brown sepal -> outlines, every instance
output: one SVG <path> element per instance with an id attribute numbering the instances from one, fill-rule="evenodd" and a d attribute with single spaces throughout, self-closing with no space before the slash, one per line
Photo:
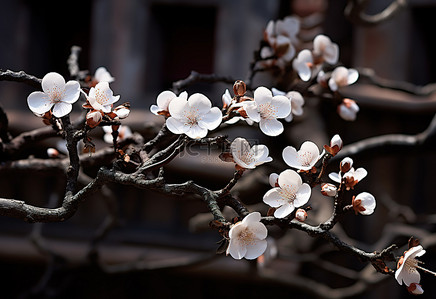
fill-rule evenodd
<path id="1" fill-rule="evenodd" d="M 409 249 L 413 247 L 415 247 L 419 245 L 420 245 L 420 243 L 419 239 L 417 239 L 412 236 L 408 241 L 408 245 Z"/>
<path id="2" fill-rule="evenodd" d="M 276 208 L 272 207 L 270 208 L 269 208 L 267 212 L 267 216 L 273 216 L 275 211 L 276 211 Z"/>

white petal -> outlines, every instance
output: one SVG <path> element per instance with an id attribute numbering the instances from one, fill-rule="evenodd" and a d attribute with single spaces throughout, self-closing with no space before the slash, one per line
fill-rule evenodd
<path id="1" fill-rule="evenodd" d="M 305 204 L 309 201 L 311 194 L 311 190 L 310 186 L 306 183 L 303 183 L 299 189 L 296 195 L 296 197 L 294 201 L 294 206 L 297 207 L 303 206 Z"/>
<path id="2" fill-rule="evenodd" d="M 311 162 L 310 163 L 311 167 L 310 168 L 318 161 L 320 154 L 319 150 L 316 144 L 310 141 L 305 141 L 301 146 L 299 152 L 299 154 L 303 154 L 306 155 L 307 158 L 311 158 Z"/>
<path id="3" fill-rule="evenodd" d="M 243 231 L 246 229 L 246 225 L 241 222 L 243 221 L 240 221 L 238 222 L 232 226 L 229 232 L 229 238 L 234 239 L 236 239 L 241 233 Z"/>
<path id="4" fill-rule="evenodd" d="M 298 154 L 297 150 L 293 147 L 292 146 L 289 146 L 285 147 L 282 153 L 282 157 L 285 163 L 289 166 L 295 168 L 300 168 L 301 166 L 298 160 Z"/>
<path id="5" fill-rule="evenodd" d="M 287 202 L 286 199 L 283 198 L 280 191 L 282 190 L 276 186 L 275 188 L 271 189 L 265 193 L 265 194 L 263 197 L 263 202 L 267 204 L 272 207 L 279 207 L 286 203 Z"/>
<path id="6" fill-rule="evenodd" d="M 263 145 L 254 145 L 250 150 L 256 162 L 256 165 L 264 164 L 263 163 L 272 161 L 272 157 L 268 157 L 269 153 L 267 146 Z"/>
<path id="7" fill-rule="evenodd" d="M 238 137 L 232 142 L 230 148 L 233 158 L 235 158 L 240 159 L 244 154 L 250 150 L 250 145 L 246 139 Z"/>
<path id="8" fill-rule="evenodd" d="M 367 176 L 367 171 L 363 168 L 357 168 L 359 169 L 355 170 L 353 175 L 354 179 L 360 181 Z"/>
<path id="9" fill-rule="evenodd" d="M 269 177 L 269 182 L 272 188 L 273 186 L 273 188 L 276 187 L 276 183 L 278 183 L 278 181 L 279 175 L 276 173 L 271 173 Z"/>
<path id="10" fill-rule="evenodd" d="M 278 181 L 279 186 L 283 189 L 289 189 L 294 190 L 295 193 L 299 189 L 302 184 L 302 180 L 299 174 L 293 170 L 289 169 L 280 173 Z"/>
<path id="11" fill-rule="evenodd" d="M 185 119 L 184 113 L 190 109 L 188 102 L 185 99 L 178 97 L 171 101 L 168 108 L 169 108 L 169 112 L 172 117 L 179 119 Z"/>
<path id="12" fill-rule="evenodd" d="M 260 128 L 263 133 L 269 136 L 277 136 L 281 134 L 284 130 L 283 124 L 279 121 L 275 119 L 261 119 L 259 125 Z"/>
<path id="13" fill-rule="evenodd" d="M 246 246 L 242 244 L 241 243 L 239 240 L 231 238 L 227 250 L 227 254 L 229 254 L 235 259 L 242 259 L 245 255 L 247 251 Z"/>
<path id="14" fill-rule="evenodd" d="M 211 101 L 204 95 L 199 93 L 195 93 L 189 97 L 188 102 L 191 108 L 193 108 L 201 115 L 207 114 L 211 109 Z"/>
<path id="15" fill-rule="evenodd" d="M 270 103 L 272 99 L 272 92 L 268 89 L 265 87 L 261 86 L 257 88 L 254 93 L 254 99 L 257 105 L 265 104 L 266 103 Z"/>
<path id="16" fill-rule="evenodd" d="M 205 128 L 203 128 L 198 125 L 192 125 L 194 126 L 188 127 L 188 129 L 185 133 L 187 136 L 193 139 L 198 139 L 203 138 L 207 136 L 208 130 Z"/>
<path id="17" fill-rule="evenodd" d="M 357 70 L 353 69 L 349 69 L 348 71 L 347 82 L 349 85 L 355 83 L 357 80 L 359 76 L 359 74 Z"/>
<path id="18" fill-rule="evenodd" d="M 336 82 L 333 78 L 330 78 L 328 82 L 329 87 L 332 91 L 336 91 L 338 90 L 338 86 Z"/>
<path id="19" fill-rule="evenodd" d="M 283 218 L 287 216 L 295 209 L 292 203 L 287 203 L 283 205 L 274 212 L 274 216 L 277 218 Z"/>
<path id="20" fill-rule="evenodd" d="M 166 121 L 166 125 L 167 127 L 172 133 L 177 134 L 183 134 L 187 132 L 189 128 L 182 122 L 177 119 L 173 117 L 169 117 Z"/>
<path id="21" fill-rule="evenodd" d="M 261 118 L 260 117 L 260 113 L 259 113 L 257 104 L 255 102 L 249 101 L 251 102 L 244 102 L 244 109 L 246 112 L 248 117 L 252 120 L 256 122 L 259 122 Z"/>
<path id="22" fill-rule="evenodd" d="M 268 234 L 268 231 L 266 227 L 263 223 L 259 222 L 260 220 L 259 218 L 259 221 L 255 222 L 249 224 L 249 228 L 254 235 L 255 235 L 257 239 L 262 240 L 266 238 Z"/>
<path id="23" fill-rule="evenodd" d="M 62 101 L 68 103 L 72 104 L 76 102 L 79 98 L 80 94 L 80 86 L 79 82 L 71 80 L 72 81 L 68 81 L 65 85 L 65 92 L 63 98 L 62 96 Z"/>
<path id="24" fill-rule="evenodd" d="M 28 96 L 27 101 L 29 108 L 31 111 L 37 114 L 43 114 L 50 110 L 53 105 L 53 104 L 46 93 L 38 91 L 34 91 L 36 92 L 33 92 Z"/>
<path id="25" fill-rule="evenodd" d="M 94 77 L 98 82 L 106 82 L 110 83 L 114 81 L 115 79 L 116 78 L 112 77 L 105 67 L 98 67 L 96 71 Z"/>
<path id="26" fill-rule="evenodd" d="M 42 80 L 42 88 L 44 92 L 49 93 L 56 91 L 61 92 L 64 90 L 65 86 L 65 79 L 59 74 L 55 72 L 50 72 L 45 75 Z"/>
<path id="27" fill-rule="evenodd" d="M 341 175 L 340 177 L 339 173 L 331 173 L 328 175 L 330 179 L 338 183 L 341 183 Z"/>
<path id="28" fill-rule="evenodd" d="M 271 101 L 271 106 L 275 108 L 276 111 L 275 116 L 277 118 L 284 118 L 290 114 L 291 112 L 291 103 L 289 99 L 285 96 L 279 96 L 281 95 L 277 96 L 274 96 Z"/>
<path id="29" fill-rule="evenodd" d="M 259 222 L 261 219 L 261 214 L 258 212 L 253 212 L 249 214 L 242 220 L 243 225 L 244 224 L 249 225 L 253 223 L 259 223 Z"/>
<path id="30" fill-rule="evenodd" d="M 267 241 L 265 240 L 256 240 L 255 242 L 247 246 L 246 245 L 246 249 L 245 258 L 249 260 L 255 259 L 264 253 L 267 247 Z"/>
<path id="31" fill-rule="evenodd" d="M 171 101 L 177 97 L 172 91 L 167 90 L 162 92 L 157 96 L 156 102 L 158 107 L 162 110 L 168 110 L 168 106 Z"/>
<path id="32" fill-rule="evenodd" d="M 213 130 L 218 127 L 221 123 L 222 119 L 222 115 L 221 110 L 217 107 L 212 107 L 209 112 L 203 116 L 201 120 L 203 124 L 200 126 L 206 128 L 209 130 Z"/>
<path id="33" fill-rule="evenodd" d="M 56 103 L 53 108 L 53 114 L 54 116 L 59 118 L 64 116 L 70 113 L 72 109 L 72 105 L 68 103 L 60 102 L 58 103 Z"/>
<path id="34" fill-rule="evenodd" d="M 273 95 L 273 96 L 282 95 L 286 95 L 286 93 L 273 87 L 271 90 Z"/>

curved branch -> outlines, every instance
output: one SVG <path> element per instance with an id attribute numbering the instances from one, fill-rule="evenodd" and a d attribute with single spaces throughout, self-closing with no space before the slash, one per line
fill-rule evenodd
<path id="1" fill-rule="evenodd" d="M 387 7 L 382 11 L 374 15 L 369 15 L 365 13 L 369 0 L 349 0 L 344 12 L 346 17 L 352 22 L 358 25 L 371 26 L 379 24 L 393 17 L 407 5 L 407 0 L 395 0 Z"/>

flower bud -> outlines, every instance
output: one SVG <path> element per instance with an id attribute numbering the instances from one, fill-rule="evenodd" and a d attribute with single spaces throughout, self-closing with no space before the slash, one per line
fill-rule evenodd
<path id="1" fill-rule="evenodd" d="M 241 80 L 237 80 L 234 84 L 233 87 L 233 89 L 235 96 L 243 96 L 245 94 L 246 90 L 246 86 L 245 82 Z"/>
<path id="2" fill-rule="evenodd" d="M 89 112 L 88 112 L 86 116 L 86 123 L 90 128 L 94 128 L 99 125 L 102 120 L 103 116 L 101 111 L 94 110 Z"/>
<path id="3" fill-rule="evenodd" d="M 336 196 L 337 192 L 337 187 L 335 185 L 328 183 L 323 183 L 321 186 L 321 193 L 325 196 L 333 197 Z"/>
<path id="4" fill-rule="evenodd" d="M 420 295 L 424 293 L 424 291 L 421 285 L 417 283 L 411 283 L 407 289 L 410 294 L 416 295 Z"/>
<path id="5" fill-rule="evenodd" d="M 119 106 L 115 108 L 113 112 L 115 113 L 118 118 L 119 119 L 123 119 L 128 117 L 130 113 L 130 104 L 128 103 L 124 103 L 124 104 Z"/>
<path id="6" fill-rule="evenodd" d="M 59 151 L 57 149 L 53 148 L 49 148 L 48 147 L 47 152 L 48 157 L 53 158 L 55 158 L 59 156 Z"/>
<path id="7" fill-rule="evenodd" d="M 338 106 L 337 111 L 341 118 L 347 121 L 353 121 L 355 120 L 360 109 L 356 102 L 353 100 L 346 98 L 347 99 L 343 99 L 342 103 Z"/>
<path id="8" fill-rule="evenodd" d="M 351 158 L 347 157 L 340 162 L 340 169 L 342 173 L 346 173 L 347 172 L 352 168 L 353 164 L 353 160 Z"/>
<path id="9" fill-rule="evenodd" d="M 295 217 L 298 221 L 303 222 L 306 220 L 307 216 L 308 216 L 306 211 L 303 209 L 299 208 L 296 212 Z"/>
<path id="10" fill-rule="evenodd" d="M 334 156 L 341 150 L 343 146 L 343 142 L 341 138 L 338 134 L 337 134 L 333 136 L 330 142 L 330 146 L 326 145 L 324 145 L 325 150 L 333 156 Z"/>

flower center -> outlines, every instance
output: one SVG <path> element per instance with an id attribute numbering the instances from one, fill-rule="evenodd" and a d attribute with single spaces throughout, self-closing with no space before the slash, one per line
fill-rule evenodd
<path id="1" fill-rule="evenodd" d="M 96 89 L 95 92 L 95 98 L 98 103 L 104 106 L 108 104 L 110 99 L 109 98 L 107 94 L 103 91 L 99 89 Z"/>
<path id="2" fill-rule="evenodd" d="M 255 236 L 253 232 L 247 228 L 246 228 L 239 233 L 238 238 L 243 244 L 247 246 L 248 245 L 253 245 L 255 242 Z"/>
<path id="3" fill-rule="evenodd" d="M 284 184 L 281 188 L 280 195 L 284 198 L 290 203 L 293 203 L 296 198 L 297 189 L 295 186 L 287 185 L 289 184 Z"/>
<path id="4" fill-rule="evenodd" d="M 195 110 L 185 111 L 184 115 L 185 119 L 185 125 L 191 127 L 197 125 L 200 118 L 198 113 L 198 109 Z"/>
<path id="5" fill-rule="evenodd" d="M 277 112 L 278 112 L 276 107 L 272 106 L 270 103 L 266 103 L 264 104 L 260 104 L 258 110 L 260 114 L 260 117 L 264 119 L 275 119 L 276 117 Z"/>
<path id="6" fill-rule="evenodd" d="M 61 89 L 57 86 L 55 86 L 51 89 L 50 94 L 50 96 L 49 96 L 52 103 L 56 103 L 54 104 L 61 102 L 64 96 L 65 92 L 66 91 Z"/>
<path id="7" fill-rule="evenodd" d="M 301 165 L 306 167 L 310 166 L 313 159 L 313 157 L 312 153 L 305 151 L 300 151 L 299 150 L 297 159 L 300 164 Z"/>
<path id="8" fill-rule="evenodd" d="M 405 267 L 409 273 L 414 272 L 416 268 L 418 265 L 418 260 L 417 260 L 413 258 L 409 258 L 404 261 L 405 265 Z"/>

